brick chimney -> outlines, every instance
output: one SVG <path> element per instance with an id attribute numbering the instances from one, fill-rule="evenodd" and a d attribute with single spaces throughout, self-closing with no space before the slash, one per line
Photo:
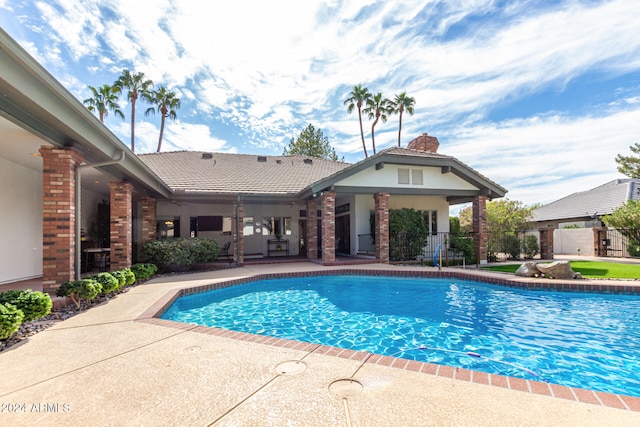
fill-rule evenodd
<path id="1" fill-rule="evenodd" d="M 437 137 L 432 136 L 428 136 L 427 132 L 423 134 L 409 142 L 407 148 L 412 149 L 436 153 L 439 146 L 439 142 Z"/>

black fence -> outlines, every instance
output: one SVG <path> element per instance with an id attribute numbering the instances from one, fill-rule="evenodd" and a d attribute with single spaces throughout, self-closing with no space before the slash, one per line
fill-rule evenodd
<path id="1" fill-rule="evenodd" d="M 391 262 L 411 262 L 429 264 L 454 265 L 475 263 L 474 245 L 473 236 L 469 233 L 417 233 L 405 232 L 394 235 L 390 235 L 389 248 L 389 256 Z"/>
<path id="2" fill-rule="evenodd" d="M 513 260 L 532 259 L 539 258 L 540 251 L 539 232 L 492 232 L 488 234 L 488 262 L 499 262 Z"/>
<path id="3" fill-rule="evenodd" d="M 640 257 L 640 229 L 603 229 L 597 231 L 595 252 L 597 256 L 604 257 Z"/>

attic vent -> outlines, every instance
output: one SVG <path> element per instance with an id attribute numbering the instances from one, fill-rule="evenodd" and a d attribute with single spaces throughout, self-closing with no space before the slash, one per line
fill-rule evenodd
<path id="1" fill-rule="evenodd" d="M 304 164 L 312 164 L 313 162 L 313 160 L 308 158 L 303 160 Z"/>
<path id="2" fill-rule="evenodd" d="M 279 159 L 277 160 L 276 161 L 277 164 L 281 164 L 283 162 Z"/>
<path id="3" fill-rule="evenodd" d="M 200 158 L 205 159 L 211 159 L 213 158 L 213 154 L 211 153 L 202 153 L 202 157 Z"/>
<path id="4" fill-rule="evenodd" d="M 267 160 L 266 156 L 258 156 L 257 159 L 258 162 L 266 162 Z"/>

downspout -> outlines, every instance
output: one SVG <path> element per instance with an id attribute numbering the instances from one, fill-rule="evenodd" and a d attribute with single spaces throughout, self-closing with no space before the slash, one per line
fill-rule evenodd
<path id="1" fill-rule="evenodd" d="M 76 246 L 75 255 L 75 279 L 79 280 L 81 276 L 81 260 L 82 258 L 81 245 L 81 172 L 82 169 L 91 167 L 92 168 L 121 163 L 125 158 L 125 151 L 121 150 L 118 159 L 90 164 L 83 164 L 76 167 L 75 172 L 75 205 L 76 209 L 75 216 L 75 248 Z"/>
<path id="2" fill-rule="evenodd" d="M 240 259 L 240 231 L 242 226 L 240 223 L 240 206 L 241 198 L 240 194 L 237 194 L 236 205 L 236 244 L 236 248 L 234 248 L 234 252 L 236 256 L 236 266 L 241 266 Z"/>

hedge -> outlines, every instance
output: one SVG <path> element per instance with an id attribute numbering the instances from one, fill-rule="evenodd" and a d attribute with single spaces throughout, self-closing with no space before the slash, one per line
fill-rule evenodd
<path id="1" fill-rule="evenodd" d="M 52 308 L 52 301 L 49 295 L 44 292 L 28 290 L 10 290 L 0 294 L 0 303 L 8 303 L 23 311 L 24 316 L 21 322 L 27 322 L 39 319 L 49 314 Z"/>
<path id="2" fill-rule="evenodd" d="M 210 238 L 176 238 L 174 239 L 163 239 L 149 242 L 145 244 L 142 251 L 144 257 L 147 261 L 157 265 L 159 269 L 165 270 L 169 267 L 181 269 L 190 269 L 194 264 L 214 261 L 217 257 L 219 252 L 219 246 L 217 242 Z"/>

